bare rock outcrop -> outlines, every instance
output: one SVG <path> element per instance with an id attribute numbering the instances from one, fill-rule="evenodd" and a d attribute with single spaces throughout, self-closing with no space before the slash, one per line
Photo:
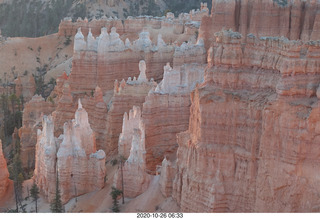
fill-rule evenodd
<path id="1" fill-rule="evenodd" d="M 147 174 L 146 169 L 146 159 L 145 154 L 146 156 L 145 145 L 145 134 L 143 121 L 139 120 L 134 121 L 139 124 L 134 126 L 139 126 L 133 129 L 132 138 L 131 143 L 130 154 L 124 165 L 122 169 L 123 173 L 121 174 L 121 169 L 118 169 L 114 179 L 114 183 L 116 187 L 121 189 L 122 175 L 123 174 L 123 179 L 125 191 L 123 196 L 133 198 L 141 194 L 146 191 L 150 183 L 151 179 L 151 175 Z M 125 125 L 129 125 L 126 122 Z"/>
<path id="2" fill-rule="evenodd" d="M 54 102 L 58 102 L 62 96 L 63 92 L 63 87 L 65 83 L 66 83 L 68 79 L 68 76 L 65 71 L 63 74 L 56 79 L 56 87 L 55 85 L 54 89 L 51 93 L 49 99 L 50 99 Z"/>
<path id="3" fill-rule="evenodd" d="M 8 172 L 6 159 L 4 157 L 2 149 L 2 143 L 0 139 L 0 198 L 4 195 L 7 189 L 9 182 L 9 172 Z"/>
<path id="4" fill-rule="evenodd" d="M 22 126 L 19 130 L 20 144 L 21 148 L 20 155 L 22 163 L 22 168 L 29 170 L 33 169 L 35 165 L 35 148 L 37 141 L 37 130 L 41 127 L 42 123 L 42 115 L 49 115 L 53 112 L 55 108 L 55 104 L 49 101 L 45 101 L 41 96 L 35 94 L 29 102 L 25 104 L 23 113 Z"/>
<path id="5" fill-rule="evenodd" d="M 61 98 L 58 100 L 56 109 L 55 110 L 52 114 L 53 119 L 54 123 L 55 132 L 55 136 L 58 136 L 63 133 L 63 127 L 64 123 L 72 119 L 77 108 L 76 102 L 73 97 L 69 83 L 66 81 L 67 82 L 63 85 Z"/>
<path id="6" fill-rule="evenodd" d="M 206 3 L 200 5 L 201 8 L 196 10 L 192 10 L 188 13 L 183 13 L 175 17 L 173 13 L 169 12 L 166 17 L 157 17 L 145 16 L 133 17 L 129 16 L 126 20 L 122 20 L 115 18 L 108 18 L 104 16 L 99 19 L 92 19 L 91 21 L 80 19 L 73 23 L 71 18 L 67 18 L 62 21 L 59 26 L 59 36 L 74 36 L 77 32 L 78 28 L 80 28 L 85 36 L 87 36 L 91 29 L 92 35 L 99 35 L 101 28 L 105 28 L 109 33 L 114 26 L 120 35 L 124 36 L 123 41 L 127 38 L 131 41 L 135 40 L 138 36 L 139 33 L 145 30 L 151 33 L 151 38 L 155 40 L 159 33 L 167 33 L 164 35 L 165 41 L 172 42 L 177 41 L 180 43 L 186 41 L 196 33 L 200 25 L 202 17 L 208 16 L 209 10 Z"/>
<path id="7" fill-rule="evenodd" d="M 146 158 L 148 170 L 155 174 L 156 166 L 161 164 L 165 156 L 168 156 L 175 153 L 177 149 L 177 143 L 176 134 L 187 129 L 189 120 L 190 110 L 190 92 L 193 90 L 197 83 L 202 83 L 204 76 L 204 65 L 200 64 L 187 64 L 177 68 L 171 68 L 168 63 L 164 68 L 164 78 L 158 85 L 154 91 L 149 92 L 143 105 L 142 112 L 142 117 L 145 123 L 146 149 L 147 153 Z"/>
<path id="8" fill-rule="evenodd" d="M 145 72 L 147 77 L 156 80 L 162 79 L 162 67 L 165 63 L 173 61 L 174 46 L 170 45 L 163 45 L 159 48 L 153 43 L 151 41 L 149 37 L 149 32 L 144 31 L 140 33 L 139 38 L 131 44 L 129 40 L 123 41 L 120 37 L 113 26 L 109 35 L 107 28 L 102 28 L 99 37 L 94 38 L 90 31 L 86 42 L 79 28 L 78 32 L 75 37 L 74 51 L 72 72 L 68 80 L 73 93 L 78 93 L 85 92 L 89 93 L 98 86 L 105 92 L 113 89 L 115 79 L 119 81 L 124 78 L 133 77 L 139 77 L 137 64 L 141 59 L 145 60 L 147 68 Z"/>
<path id="9" fill-rule="evenodd" d="M 161 172 L 159 184 L 161 193 L 166 197 L 171 197 L 172 193 L 173 185 L 173 181 L 175 177 L 176 172 L 176 168 L 175 161 L 171 161 L 165 157 L 161 165 Z"/>
<path id="10" fill-rule="evenodd" d="M 127 158 L 129 157 L 132 144 L 133 134 L 134 136 L 134 130 L 139 128 L 140 122 L 142 121 L 141 118 L 141 111 L 140 107 L 136 106 L 132 106 L 134 108 L 129 111 L 129 115 L 125 112 L 123 117 L 122 130 L 122 131 L 119 137 L 118 148 L 118 153 L 119 155 L 125 157 L 123 158 Z"/>
<path id="11" fill-rule="evenodd" d="M 221 31 L 223 29 L 231 29 L 245 36 L 250 33 L 256 35 L 257 37 L 270 36 L 284 36 L 291 40 L 298 40 L 300 39 L 304 41 L 319 39 L 319 12 L 320 7 L 317 1 L 308 1 L 300 0 L 296 1 L 290 0 L 286 1 L 272 0 L 265 0 L 261 1 L 249 0 L 242 1 L 236 0 L 229 0 L 225 1 L 217 0 L 213 0 L 212 3 L 211 15 L 203 18 L 201 27 L 200 28 L 200 36 L 204 38 L 206 42 L 206 49 L 209 48 L 210 42 L 214 42 L 214 33 Z"/>
<path id="12" fill-rule="evenodd" d="M 215 34 L 215 39 L 208 53 L 208 67 L 205 74 L 205 82 L 197 87 L 191 94 L 191 105 L 189 127 L 188 131 L 177 134 L 179 146 L 177 153 L 176 168 L 177 172 L 173 182 L 172 196 L 180 206 L 182 211 L 191 212 L 306 212 L 319 211 L 319 202 L 316 197 L 320 192 L 314 185 L 320 182 L 314 174 L 314 167 L 318 165 L 317 130 L 318 99 L 316 95 L 319 83 L 319 59 L 315 58 L 320 45 L 313 41 L 303 42 L 274 37 L 257 38 L 252 35 L 247 35 L 247 43 L 241 44 L 242 38 L 241 34 L 230 31 L 223 31 Z"/>
<path id="13" fill-rule="evenodd" d="M 101 189 L 104 185 L 104 178 L 106 173 L 105 162 L 105 154 L 103 150 L 96 151 L 95 135 L 90 126 L 87 113 L 82 107 L 79 99 L 78 108 L 75 114 L 75 119 L 64 124 L 64 133 L 58 138 L 54 137 L 54 124 L 51 117 L 44 116 L 43 123 L 43 131 L 38 130 L 38 136 L 36 156 L 36 162 L 35 175 L 36 183 L 50 201 L 54 197 L 56 177 L 59 177 L 59 186 L 61 193 L 61 199 L 64 204 L 73 197 L 81 195 L 92 191 Z"/>
<path id="14" fill-rule="evenodd" d="M 192 43 L 190 40 L 188 43 L 184 42 L 180 46 L 176 46 L 173 61 L 173 68 L 178 68 L 183 65 L 193 63 L 202 64 L 206 63 L 206 58 L 207 56 L 206 51 L 204 47 L 204 42 L 202 38 L 198 38 L 200 39 L 195 43 Z"/>
<path id="15" fill-rule="evenodd" d="M 42 121 L 42 131 L 38 129 L 35 159 L 35 168 L 34 173 L 35 181 L 40 190 L 44 193 L 47 198 L 51 201 L 55 195 L 56 187 L 56 175 L 57 177 L 56 168 L 56 163 L 57 157 L 56 155 L 58 150 L 59 140 L 54 137 L 54 124 L 50 115 L 48 116 L 43 116 Z"/>
<path id="16" fill-rule="evenodd" d="M 57 106 L 55 110 L 52 114 L 55 125 L 55 137 L 63 133 L 63 127 L 64 123 L 72 119 L 75 112 L 79 104 L 76 102 L 77 98 L 82 98 L 82 102 L 88 113 L 89 117 L 89 121 L 90 125 L 96 134 L 97 149 L 105 148 L 106 125 L 107 121 L 107 105 L 104 100 L 103 92 L 99 86 L 90 92 L 91 95 L 79 93 L 78 94 L 72 93 L 68 81 L 65 81 L 62 92 L 61 97 L 58 101 Z"/>
<path id="17" fill-rule="evenodd" d="M 197 83 L 202 83 L 204 76 L 204 71 L 205 65 L 201 64 L 187 64 L 177 68 L 178 69 L 171 69 L 169 62 L 164 68 L 164 78 L 157 87 L 149 91 L 142 106 L 142 114 L 139 108 L 134 108 L 129 114 L 129 119 L 126 113 L 123 118 L 123 126 L 122 133 L 119 140 L 119 152 L 126 156 L 128 153 L 128 144 L 132 138 L 133 131 L 136 127 L 141 113 L 145 128 L 146 167 L 148 171 L 146 172 L 155 174 L 156 166 L 160 165 L 165 156 L 175 154 L 177 147 L 176 134 L 187 129 L 188 126 L 190 105 L 190 93 Z"/>
<path id="18" fill-rule="evenodd" d="M 129 142 L 130 147 L 124 146 L 129 144 L 119 141 L 119 136 L 121 132 L 121 126 L 123 129 L 124 113 L 129 114 L 129 120 L 131 119 L 129 111 L 135 106 L 142 108 L 145 98 L 148 94 L 151 89 L 154 89 L 157 84 L 152 79 L 148 81 L 146 74 L 146 64 L 144 60 L 140 60 L 139 65 L 140 75 L 139 73 L 138 79 L 129 77 L 127 81 L 122 80 L 121 82 L 115 81 L 114 86 L 114 94 L 110 102 L 110 108 L 108 112 L 107 119 L 107 125 L 106 144 L 104 149 L 107 154 L 111 153 L 116 155 L 118 148 L 118 142 L 123 146 L 119 147 L 119 153 L 127 158 L 129 155 L 129 151 L 125 149 L 123 151 L 122 148 L 124 147 L 131 148 L 131 140 Z M 132 138 L 125 133 L 121 138 L 127 138 L 131 139 Z M 132 112 L 133 117 L 138 114 L 135 110 L 134 112 Z M 123 133 L 128 131 L 122 129 Z"/>
<path id="19" fill-rule="evenodd" d="M 92 129 L 95 132 L 97 149 L 100 150 L 100 149 L 104 149 L 106 144 L 107 126 L 107 116 L 108 108 L 103 98 L 103 93 L 100 87 L 98 86 L 97 86 L 93 94 L 93 98 L 92 96 L 88 97 L 87 96 L 82 99 L 82 102 L 84 107 L 88 113 L 89 118 L 89 122 Z"/>

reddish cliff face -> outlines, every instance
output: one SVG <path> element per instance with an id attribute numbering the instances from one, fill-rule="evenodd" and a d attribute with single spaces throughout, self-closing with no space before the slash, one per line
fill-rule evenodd
<path id="1" fill-rule="evenodd" d="M 55 104 L 49 101 L 45 101 L 41 96 L 35 95 L 29 102 L 25 104 L 23 115 L 22 127 L 19 129 L 19 133 L 21 149 L 20 155 L 22 163 L 22 167 L 29 170 L 33 169 L 35 164 L 35 148 L 37 140 L 37 130 L 41 125 L 42 115 L 48 115 L 53 112 L 55 108 Z"/>
<path id="2" fill-rule="evenodd" d="M 35 180 L 41 190 L 50 202 L 54 198 L 56 186 L 54 182 L 59 178 L 59 188 L 61 192 L 61 199 L 64 204 L 73 197 L 81 195 L 104 187 L 104 178 L 106 173 L 105 164 L 105 154 L 103 150 L 96 151 L 96 145 L 95 134 L 91 128 L 88 119 L 88 114 L 82 107 L 79 99 L 78 108 L 75 114 L 75 119 L 64 124 L 64 133 L 57 139 L 54 135 L 54 124 L 51 116 L 43 116 L 43 130 L 38 132 L 36 150 L 36 155 Z"/>
<path id="3" fill-rule="evenodd" d="M 7 164 L 3 154 L 2 147 L 2 143 L 0 139 L 0 198 L 4 195 L 7 189 L 9 182 L 9 173 L 7 168 Z"/>
<path id="4" fill-rule="evenodd" d="M 164 18 L 129 18 L 123 22 L 116 19 L 71 22 L 66 20 L 61 23 L 59 35 L 74 35 L 74 52 L 72 72 L 68 78 L 65 73 L 57 79 L 57 86 L 51 96 L 52 103 L 35 96 L 25 107 L 23 125 L 20 131 L 22 160 L 25 167 L 33 166 L 34 146 L 36 142 L 35 181 L 49 200 L 54 196 L 56 179 L 58 175 L 63 202 L 67 202 L 70 198 L 103 188 L 104 184 L 106 157 L 118 155 L 126 158 L 123 168 L 123 177 L 126 197 L 135 198 L 148 189 L 153 174 L 157 174 L 162 163 L 159 187 L 162 194 L 175 200 L 183 212 L 305 212 L 320 211 L 320 181 L 317 173 L 320 162 L 319 156 L 320 112 L 320 44 L 317 40 L 320 36 L 319 2 L 311 0 L 284 1 L 274 0 L 213 0 L 212 14 L 209 18 L 207 7 L 203 3 L 201 10 L 179 15 L 177 20 L 171 12 Z M 6 164 L 0 152 L 0 184 L 0 196 L 7 184 Z M 30 79 L 26 86 L 17 78 L 17 92 L 27 93 L 32 91 L 33 83 Z M 118 171 L 114 178 L 114 186 L 121 188 L 122 172 Z M 42 114 L 49 114 L 54 110 L 51 116 L 43 116 L 43 128 L 35 137 L 35 129 L 40 127 L 39 120 Z M 198 40 L 194 38 L 202 20 Z"/>
<path id="5" fill-rule="evenodd" d="M 103 17 L 98 20 L 94 19 L 90 21 L 79 19 L 75 22 L 70 19 L 66 19 L 61 22 L 59 26 L 59 36 L 73 36 L 77 33 L 77 29 L 81 28 L 85 36 L 87 36 L 90 29 L 95 36 L 100 34 L 100 29 L 106 27 L 109 33 L 112 27 L 115 27 L 123 40 L 127 38 L 132 41 L 136 39 L 141 31 L 149 31 L 151 34 L 151 39 L 155 41 L 159 33 L 162 33 L 166 42 L 172 42 L 176 41 L 180 43 L 189 40 L 190 37 L 194 36 L 198 29 L 199 28 L 202 17 L 208 16 L 209 12 L 206 3 L 201 5 L 200 10 L 193 10 L 188 13 L 184 13 L 175 18 L 173 13 L 167 13 L 167 17 L 152 17 L 148 16 L 130 17 L 124 20 Z"/>
<path id="6" fill-rule="evenodd" d="M 53 119 L 55 126 L 55 135 L 58 136 L 63 133 L 63 126 L 66 121 L 74 119 L 73 118 L 76 110 L 78 106 L 77 102 L 77 98 L 82 98 L 83 105 L 87 110 L 89 118 L 89 122 L 92 128 L 96 134 L 97 148 L 100 149 L 104 147 L 105 143 L 106 128 L 107 114 L 107 105 L 103 99 L 103 94 L 101 88 L 96 86 L 95 90 L 90 92 L 90 97 L 86 94 L 72 94 L 70 88 L 68 81 L 64 84 L 61 97 L 58 101 L 57 106 L 55 110 L 52 114 Z"/>
<path id="7" fill-rule="evenodd" d="M 297 1 L 288 1 L 266 0 L 259 1 L 251 0 L 229 0 L 225 1 L 217 0 L 213 0 L 212 5 L 211 16 L 203 18 L 200 30 L 200 36 L 207 40 L 206 43 L 206 49 L 214 39 L 214 34 L 224 28 L 239 32 L 245 36 L 250 33 L 254 34 L 258 37 L 267 36 L 283 36 L 295 41 L 299 39 L 306 41 L 319 39 L 320 35 L 319 28 L 320 17 L 318 12 L 320 7 L 317 1 L 305 1 L 301 0 Z"/>
<path id="8" fill-rule="evenodd" d="M 77 105 L 76 100 L 75 101 L 71 92 L 70 86 L 67 80 L 63 85 L 61 98 L 57 101 L 57 106 L 55 110 L 52 114 L 54 125 L 55 130 L 54 131 L 56 136 L 62 134 L 63 130 L 63 124 L 67 121 L 72 119 L 74 114 L 76 110 Z"/>
<path id="9" fill-rule="evenodd" d="M 168 63 L 164 68 L 163 79 L 158 85 L 154 91 L 149 92 L 143 105 L 142 116 L 145 124 L 146 160 L 147 169 L 153 173 L 156 171 L 156 166 L 161 164 L 165 156 L 170 156 L 176 153 L 177 146 L 176 134 L 187 129 L 189 120 L 190 110 L 190 93 L 195 87 L 197 83 L 202 83 L 204 76 L 204 71 L 205 53 L 203 44 L 198 42 L 197 44 L 183 44 L 175 49 L 173 68 L 172 69 Z"/>
<path id="10" fill-rule="evenodd" d="M 108 112 L 107 119 L 107 125 L 106 144 L 104 150 L 108 153 L 115 154 L 119 153 L 128 159 L 132 136 L 124 129 L 123 124 L 124 118 L 123 120 L 124 113 L 128 114 L 131 109 L 135 106 L 142 107 L 142 106 L 149 91 L 157 85 L 155 81 L 148 81 L 145 75 L 145 65 L 144 61 L 139 62 L 144 64 L 140 68 L 140 74 L 137 80 L 134 76 L 133 81 L 130 76 L 126 83 L 123 79 L 120 83 L 117 80 L 115 83 L 114 94 L 111 100 L 110 104 L 110 108 Z M 122 139 L 120 142 L 119 138 L 121 131 L 122 126 Z M 118 149 L 118 141 L 121 146 L 119 146 L 119 152 Z M 132 129 L 127 130 L 132 132 L 134 130 Z"/>
<path id="11" fill-rule="evenodd" d="M 145 139 L 145 133 L 144 124 L 141 118 L 141 112 L 139 107 L 134 106 L 133 110 L 130 111 L 129 121 L 124 121 L 124 129 L 132 128 L 133 132 L 127 134 L 131 134 L 130 151 L 129 156 L 123 166 L 122 170 L 123 172 L 121 174 L 121 169 L 118 169 L 114 179 L 114 185 L 118 188 L 122 188 L 121 181 L 122 183 L 122 175 L 123 177 L 123 185 L 125 189 L 124 197 L 128 197 L 133 198 L 141 194 L 146 191 L 150 183 L 151 179 L 151 175 L 147 174 L 146 169 L 146 162 Z"/>
<path id="12" fill-rule="evenodd" d="M 103 149 L 106 143 L 106 134 L 107 114 L 107 110 L 108 112 L 107 105 L 103 99 L 103 94 L 101 88 L 97 86 L 93 95 L 93 97 L 86 97 L 82 99 L 83 107 L 87 110 L 89 119 L 90 127 L 94 130 L 95 134 L 97 149 Z"/>
<path id="13" fill-rule="evenodd" d="M 116 80 L 120 81 L 125 78 L 132 77 L 139 77 L 138 64 L 140 60 L 145 60 L 147 65 L 146 74 L 149 79 L 159 80 L 162 79 L 162 67 L 168 62 L 172 63 L 173 59 L 174 47 L 165 44 L 161 37 L 158 39 L 164 44 L 154 43 L 151 41 L 149 32 L 141 32 L 138 39 L 132 43 L 128 40 L 122 41 L 114 27 L 109 34 L 106 28 L 102 28 L 101 33 L 98 39 L 95 39 L 90 31 L 86 41 L 80 29 L 79 30 L 75 37 L 74 52 L 72 67 L 72 72 L 69 78 L 69 80 L 71 91 L 76 93 L 85 92 L 90 93 L 97 85 L 105 92 L 113 89 L 114 81 Z"/>
<path id="14" fill-rule="evenodd" d="M 171 197 L 172 193 L 173 185 L 173 181 L 175 177 L 176 172 L 176 168 L 175 161 L 171 161 L 165 157 L 161 165 L 161 173 L 159 182 L 160 188 L 161 193 L 166 197 Z"/>
<path id="15" fill-rule="evenodd" d="M 58 102 L 62 96 L 63 92 L 63 87 L 65 83 L 68 79 L 68 77 L 65 71 L 63 74 L 56 79 L 56 86 L 55 86 L 53 91 L 51 93 L 49 99 L 50 99 L 54 102 Z"/>
<path id="16" fill-rule="evenodd" d="M 188 131 L 178 134 L 177 172 L 173 182 L 173 197 L 179 204 L 182 211 L 199 212 L 302 212 L 319 211 L 319 203 L 316 197 L 320 192 L 315 185 L 319 183 L 314 169 L 320 162 L 317 156 L 319 152 L 317 148 L 318 100 L 316 93 L 319 83 L 319 45 L 312 41 L 307 43 L 292 41 L 281 38 L 263 38 L 259 40 L 252 35 L 248 36 L 246 44 L 241 44 L 241 35 L 230 31 L 223 31 L 215 34 L 215 41 L 209 51 L 208 64 L 205 77 L 205 82 L 192 91 L 189 127 Z M 169 176 L 163 184 L 170 182 Z"/>
<path id="17" fill-rule="evenodd" d="M 172 69 L 168 63 L 164 68 L 164 79 L 158 84 L 156 88 L 151 90 L 146 97 L 142 107 L 142 117 L 145 127 L 145 139 L 146 161 L 146 168 L 148 173 L 155 173 L 157 165 L 160 165 L 164 157 L 165 156 L 174 155 L 177 148 L 176 134 L 187 129 L 188 127 L 190 103 L 190 93 L 197 83 L 203 82 L 204 65 L 196 65 L 189 64 Z M 130 126 L 134 119 L 133 113 L 128 120 L 126 116 L 123 121 L 126 125 L 126 129 L 122 131 L 127 134 L 125 137 L 122 133 L 119 143 L 119 151 L 125 151 L 124 147 L 128 148 L 126 141 L 132 139 L 132 134 L 135 127 L 134 125 Z"/>

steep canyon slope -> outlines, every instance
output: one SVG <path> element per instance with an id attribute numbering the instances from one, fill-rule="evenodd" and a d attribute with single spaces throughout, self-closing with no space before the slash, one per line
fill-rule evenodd
<path id="1" fill-rule="evenodd" d="M 121 209 L 131 209 L 157 197 L 157 207 L 151 208 L 160 211 L 170 209 L 164 206 L 168 203 L 183 212 L 320 212 L 320 182 L 317 172 L 320 162 L 319 136 L 320 132 L 319 102 L 320 94 L 320 15 L 320 5 L 318 1 L 308 0 L 259 0 L 213 0 L 210 15 L 206 4 L 201 4 L 201 10 L 175 16 L 172 12 L 161 18 L 144 16 L 122 20 L 103 17 L 97 20 L 78 19 L 74 22 L 67 18 L 61 22 L 58 36 L 70 35 L 74 42 L 72 68 L 69 75 L 65 73 L 57 79 L 57 84 L 47 101 L 36 95 L 25 105 L 23 125 L 19 132 L 21 139 L 23 164 L 30 168 L 35 165 L 34 179 L 47 199 L 51 200 L 54 196 L 57 178 L 59 179 L 63 203 L 72 203 L 72 197 L 95 197 L 95 191 L 105 191 L 111 191 L 111 186 L 124 187 L 125 202 Z M 90 204 L 100 206 L 107 201 L 107 197 L 100 197 L 99 203 Z M 0 184 L 0 196 L 2 184 L 6 186 L 7 173 Z"/>
<path id="2" fill-rule="evenodd" d="M 173 181 L 173 197 L 179 204 L 182 211 L 201 212 L 306 212 L 319 211 L 318 188 L 319 181 L 314 168 L 319 165 L 317 144 L 318 104 L 317 90 L 320 82 L 319 70 L 319 42 L 310 40 L 313 34 L 303 36 L 301 41 L 288 40 L 284 37 L 261 37 L 265 33 L 242 35 L 236 32 L 224 30 L 213 35 L 208 39 L 210 47 L 208 54 L 208 65 L 205 75 L 205 82 L 192 91 L 189 130 L 177 135 L 179 144 L 176 163 L 176 176 L 166 178 Z M 282 35 L 275 29 L 270 29 L 269 35 Z M 214 29 L 207 23 L 203 23 L 201 29 Z M 274 4 L 274 10 L 287 10 Z M 262 2 L 270 5 L 269 1 Z"/>

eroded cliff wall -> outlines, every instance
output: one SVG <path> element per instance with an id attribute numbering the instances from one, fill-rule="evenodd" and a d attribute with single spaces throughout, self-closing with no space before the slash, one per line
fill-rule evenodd
<path id="1" fill-rule="evenodd" d="M 59 188 L 61 192 L 61 199 L 64 204 L 73 197 L 81 195 L 104 187 L 104 178 L 106 174 L 105 159 L 105 154 L 103 150 L 96 151 L 96 140 L 95 135 L 90 126 L 87 112 L 83 109 L 80 100 L 75 115 L 75 119 L 64 124 L 64 132 L 58 138 L 54 136 L 54 123 L 51 115 L 43 117 L 43 130 L 38 130 L 36 150 L 35 180 L 40 189 L 45 195 L 46 198 L 50 201 L 54 198 L 56 190 L 56 182 L 58 177 L 59 183 Z"/>
<path id="2" fill-rule="evenodd" d="M 251 33 L 258 37 L 271 36 L 284 36 L 291 40 L 296 40 L 300 39 L 304 41 L 312 40 L 316 40 L 320 38 L 319 25 L 320 20 L 319 12 L 320 6 L 317 1 L 309 0 L 306 1 L 302 0 L 295 1 L 291 0 L 286 1 L 272 0 L 264 0 L 260 1 L 252 0 L 229 0 L 225 1 L 217 0 L 212 0 L 212 7 L 210 17 L 204 17 L 200 29 L 200 36 L 209 41 L 205 43 L 207 49 L 210 43 L 214 41 L 214 33 L 221 31 L 224 27 L 225 30 L 231 29 L 234 31 L 239 32 L 245 36 Z"/>
<path id="3" fill-rule="evenodd" d="M 214 35 L 215 39 L 208 53 L 208 67 L 205 74 L 205 82 L 196 88 L 191 94 L 191 106 L 189 127 L 188 131 L 178 134 L 177 172 L 173 182 L 173 197 L 180 204 L 182 211 L 197 212 L 304 212 L 319 211 L 319 202 L 316 197 L 319 192 L 316 186 L 319 182 L 316 175 L 311 174 L 319 163 L 317 148 L 318 100 L 316 92 L 320 82 L 319 77 L 319 43 L 312 41 L 307 42 L 291 41 L 285 38 L 269 37 L 258 39 L 252 35 L 247 35 L 246 44 L 242 44 L 243 40 L 241 34 L 230 31 L 222 31 Z"/>
<path id="4" fill-rule="evenodd" d="M 35 164 L 35 148 L 37 140 L 37 129 L 43 125 L 41 123 L 43 115 L 49 115 L 53 112 L 55 108 L 55 104 L 49 101 L 45 101 L 41 96 L 35 95 L 29 102 L 25 104 L 23 114 L 22 126 L 19 130 L 20 143 L 21 147 L 20 155 L 22 163 L 22 167 L 30 171 L 34 168 Z"/>

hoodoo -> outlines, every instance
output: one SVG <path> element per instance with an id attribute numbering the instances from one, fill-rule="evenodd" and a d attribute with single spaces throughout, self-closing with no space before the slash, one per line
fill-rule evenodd
<path id="1" fill-rule="evenodd" d="M 64 203 L 72 198 L 104 187 L 104 178 L 106 173 L 105 164 L 105 154 L 103 150 L 96 151 L 96 145 L 95 136 L 88 121 L 88 113 L 82 107 L 80 99 L 78 103 L 78 108 L 75 114 L 75 119 L 64 124 L 64 133 L 58 138 L 54 137 L 54 127 L 51 115 L 48 117 L 44 116 L 43 123 L 43 131 L 38 130 L 38 137 L 36 149 L 36 161 L 35 176 L 36 182 L 40 188 L 46 195 L 48 200 L 52 200 L 55 194 L 56 188 L 54 183 L 59 177 L 59 186 L 61 193 L 61 199 Z"/>
<path id="2" fill-rule="evenodd" d="M 40 212 L 49 212 L 49 203 L 55 198 L 57 183 L 66 212 L 155 212 L 320 212 L 320 179 L 317 174 L 320 164 L 320 101 L 320 2 L 312 0 L 212 0 L 211 13 L 207 3 L 201 3 L 201 8 L 176 16 L 176 11 L 168 12 L 163 17 L 141 16 L 122 20 L 115 17 L 107 18 L 103 10 L 98 18 L 79 18 L 76 22 L 69 17 L 60 22 L 59 33 L 34 39 L 0 37 L 0 55 L 4 50 L 3 60 L 16 49 L 15 56 L 34 55 L 37 64 L 32 76 L 26 70 L 23 76 L 18 73 L 15 67 L 10 68 L 14 82 L 1 81 L 0 137 L 6 139 L 3 152 L 0 141 L 0 210 L 8 207 L 15 208 L 7 166 L 11 173 L 13 146 L 20 142 L 19 154 L 22 162 L 25 195 L 34 169 L 32 178 L 40 190 Z M 142 11 L 133 1 L 107 1 L 112 10 L 122 16 L 115 7 L 123 6 Z M 154 1 L 163 15 L 168 1 Z M 92 1 L 85 1 L 88 12 L 100 8 Z M 124 203 L 118 206 L 116 198 L 112 203 L 114 193 L 122 194 Z M 27 199 L 22 201 L 28 212 L 33 203 Z M 58 46 L 54 54 L 44 39 Z M 21 42 L 32 42 L 24 47 L 28 53 L 21 49 Z M 7 63 L 0 60 L 0 67 L 8 69 Z M 152 1 L 145 1 L 149 8 L 153 8 Z M 19 116 L 23 109 L 22 123 Z M 101 6 L 106 1 L 98 1 Z M 48 54 L 54 55 L 47 59 Z"/>

